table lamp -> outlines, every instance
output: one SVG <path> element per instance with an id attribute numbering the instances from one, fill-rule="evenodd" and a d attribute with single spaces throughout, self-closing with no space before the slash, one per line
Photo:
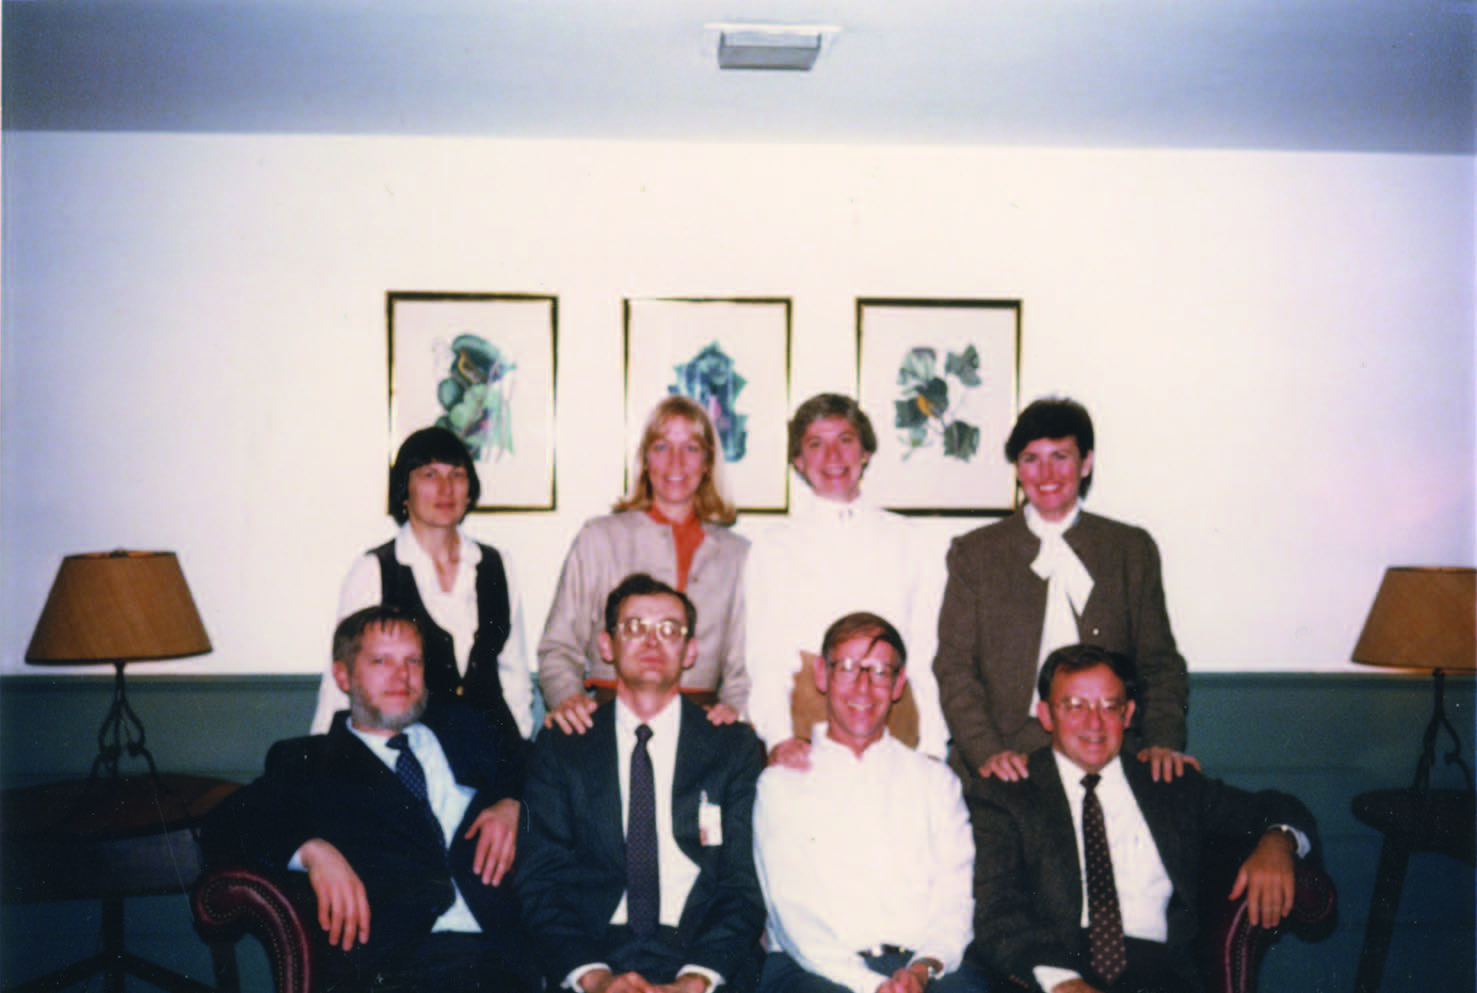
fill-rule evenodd
<path id="1" fill-rule="evenodd" d="M 1470 791 L 1473 787 L 1473 773 L 1461 756 L 1461 742 L 1444 709 L 1444 678 L 1447 671 L 1472 672 L 1477 666 L 1477 571 L 1472 568 L 1394 567 L 1387 569 L 1351 658 L 1356 663 L 1433 671 L 1435 690 L 1433 713 L 1425 731 L 1413 789 L 1419 793 L 1428 792 L 1430 772 L 1436 757 L 1436 740 L 1443 727 L 1450 735 L 1454 746 L 1445 756 L 1446 763 L 1460 766 Z"/>
<path id="2" fill-rule="evenodd" d="M 71 555 L 63 559 L 25 656 L 26 663 L 42 665 L 113 665 L 115 669 L 113 703 L 98 733 L 99 751 L 90 773 L 95 780 L 101 772 L 116 780 L 119 776 L 118 762 L 123 752 L 146 759 L 151 776 L 158 777 L 153 758 L 145 746 L 144 727 L 126 699 L 124 671 L 128 663 L 189 657 L 213 650 L 174 552 L 119 551 Z"/>

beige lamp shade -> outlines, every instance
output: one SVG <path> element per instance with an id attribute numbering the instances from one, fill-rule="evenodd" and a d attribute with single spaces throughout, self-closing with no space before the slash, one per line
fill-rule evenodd
<path id="1" fill-rule="evenodd" d="M 29 664 L 80 665 L 171 659 L 204 654 L 213 650 L 174 552 L 146 552 L 120 551 L 72 555 L 63 560 L 25 656 Z"/>
<path id="2" fill-rule="evenodd" d="M 1351 658 L 1358 663 L 1402 668 L 1471 671 L 1477 668 L 1477 571 L 1471 568 L 1391 567 L 1386 572 Z"/>

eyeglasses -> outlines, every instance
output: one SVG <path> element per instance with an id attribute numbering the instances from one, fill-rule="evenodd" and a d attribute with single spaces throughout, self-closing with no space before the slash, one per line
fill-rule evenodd
<path id="1" fill-rule="evenodd" d="M 872 685 L 891 685 L 898 672 L 899 668 L 874 659 L 843 658 L 827 662 L 834 678 L 840 683 L 856 683 L 864 673 Z"/>
<path id="2" fill-rule="evenodd" d="M 635 641 L 645 638 L 649 634 L 653 634 L 659 642 L 673 642 L 685 638 L 688 632 L 687 625 L 670 618 L 651 619 L 636 617 L 628 617 L 619 622 L 617 630 L 624 639 Z"/>
<path id="3" fill-rule="evenodd" d="M 1084 718 L 1089 711 L 1096 710 L 1103 719 L 1122 720 L 1126 714 L 1128 702 L 1117 698 L 1090 700 L 1078 697 L 1067 697 L 1051 705 L 1061 714 L 1070 718 Z"/>

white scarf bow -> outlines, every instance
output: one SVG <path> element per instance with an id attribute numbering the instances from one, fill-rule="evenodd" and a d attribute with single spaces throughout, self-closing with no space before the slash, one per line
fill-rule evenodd
<path id="1" fill-rule="evenodd" d="M 1036 669 L 1038 675 L 1047 656 L 1058 648 L 1077 643 L 1080 639 L 1077 622 L 1093 589 L 1093 579 L 1064 537 L 1064 533 L 1077 521 L 1081 505 L 1075 505 L 1070 513 L 1058 522 L 1045 521 L 1029 503 L 1025 510 L 1026 525 L 1041 541 L 1040 551 L 1031 566 L 1033 572 L 1047 581 L 1046 606 L 1039 654 Z M 1029 714 L 1034 718 L 1039 697 L 1034 680 Z"/>

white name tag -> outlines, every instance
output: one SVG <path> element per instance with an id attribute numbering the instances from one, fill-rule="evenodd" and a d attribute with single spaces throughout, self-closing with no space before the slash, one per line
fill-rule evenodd
<path id="1" fill-rule="evenodd" d="M 721 806 L 709 802 L 706 792 L 701 793 L 698 813 L 700 840 L 703 847 L 723 845 L 722 830 L 722 811 Z"/>

